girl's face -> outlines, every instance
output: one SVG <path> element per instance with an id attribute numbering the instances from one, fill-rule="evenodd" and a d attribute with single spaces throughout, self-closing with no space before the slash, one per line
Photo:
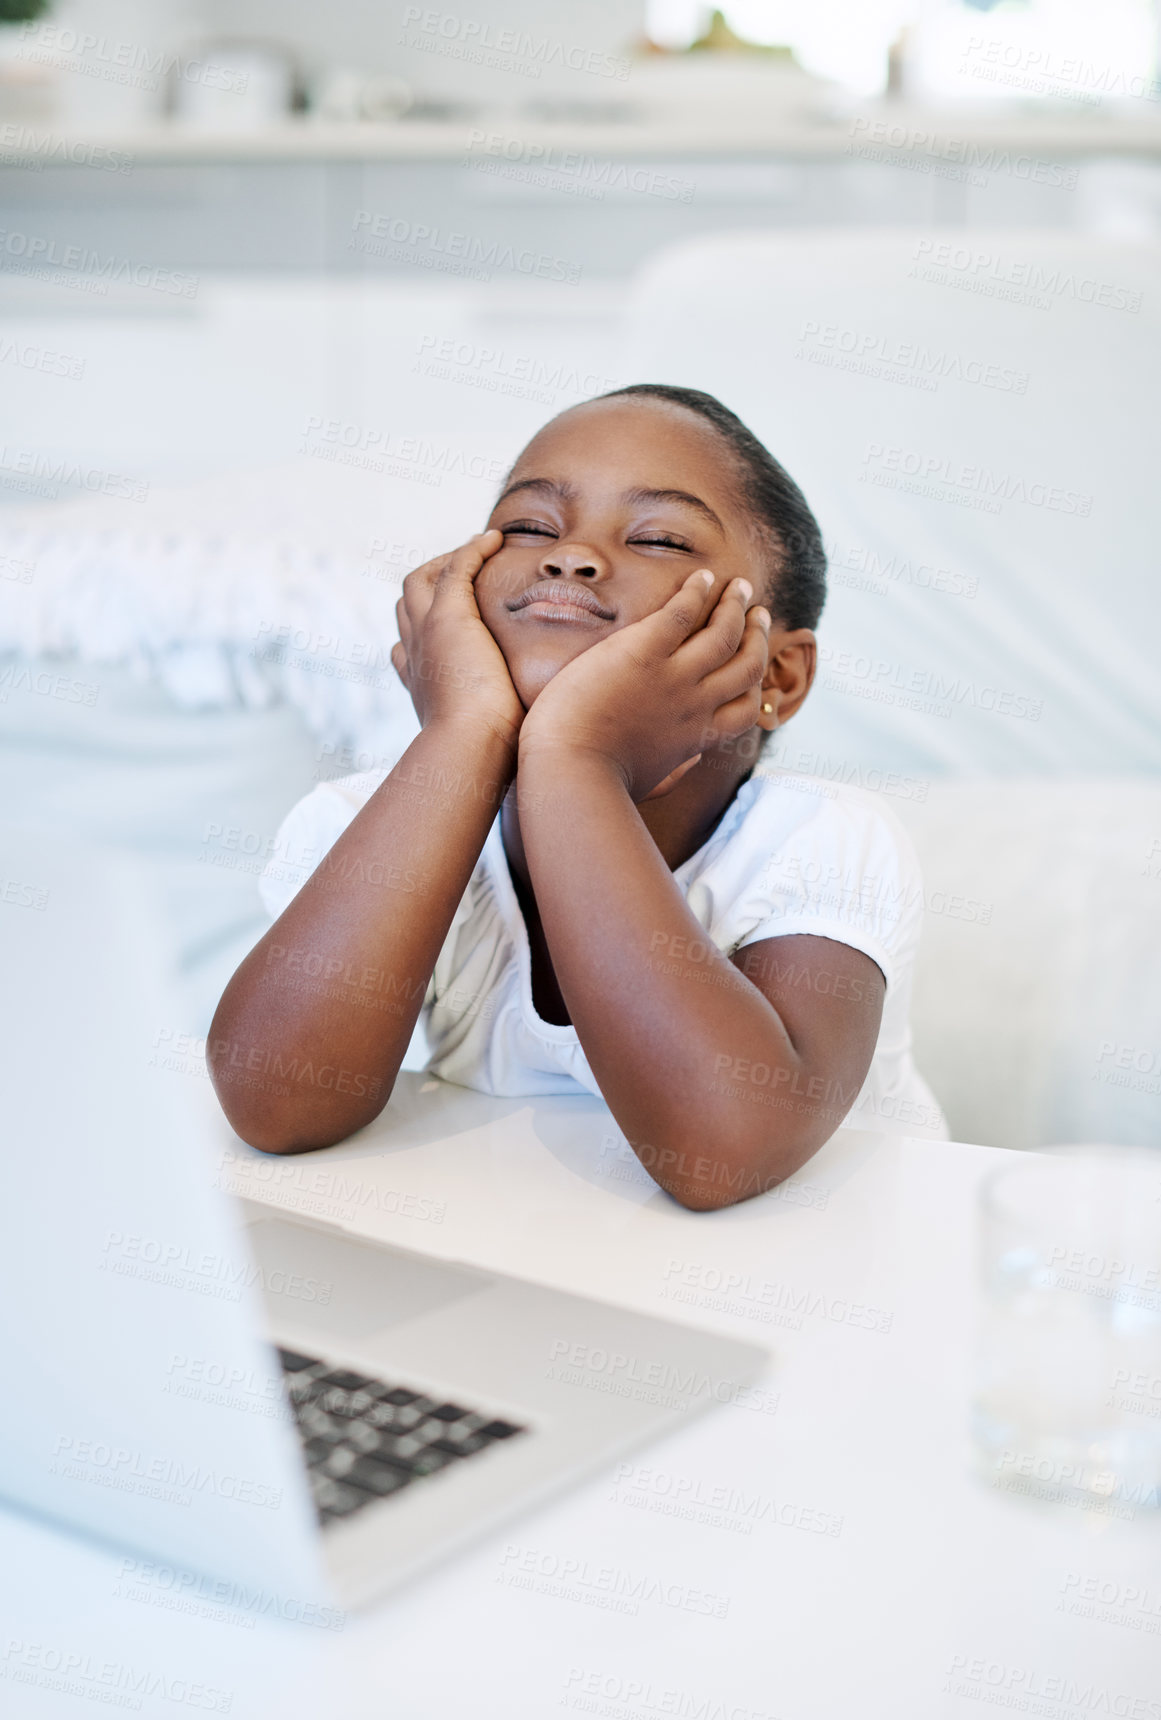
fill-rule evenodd
<path id="1" fill-rule="evenodd" d="M 486 563 L 474 583 L 481 616 L 499 645 L 525 709 L 564 665 L 605 636 L 660 609 L 692 572 L 704 567 L 713 571 L 715 598 L 733 577 L 748 577 L 762 603 L 768 578 L 754 530 L 717 431 L 681 408 L 630 397 L 575 407 L 540 431 L 521 455 L 487 525 L 504 533 L 504 545 Z"/>

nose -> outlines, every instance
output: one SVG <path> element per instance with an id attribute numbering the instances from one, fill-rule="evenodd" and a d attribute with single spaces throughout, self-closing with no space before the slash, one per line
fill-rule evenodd
<path id="1" fill-rule="evenodd" d="M 564 576 L 598 581 L 608 576 L 609 568 L 607 561 L 592 546 L 579 543 L 555 543 L 547 551 L 540 565 L 540 573 L 545 576 Z"/>

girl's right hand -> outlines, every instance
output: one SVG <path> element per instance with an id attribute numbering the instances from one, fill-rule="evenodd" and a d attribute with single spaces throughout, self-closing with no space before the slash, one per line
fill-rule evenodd
<path id="1" fill-rule="evenodd" d="M 403 594 L 396 607 L 400 640 L 391 650 L 392 663 L 407 688 L 422 726 L 463 719 L 490 726 L 514 746 L 524 711 L 501 651 L 480 616 L 473 583 L 484 563 L 503 546 L 503 533 L 493 528 L 478 535 L 449 555 L 437 557 L 405 576 Z"/>

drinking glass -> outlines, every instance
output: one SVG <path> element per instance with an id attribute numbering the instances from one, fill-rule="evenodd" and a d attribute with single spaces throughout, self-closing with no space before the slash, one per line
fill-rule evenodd
<path id="1" fill-rule="evenodd" d="M 992 1173 L 981 1186 L 978 1227 L 982 1301 L 972 1430 L 978 1462 L 990 1481 L 1003 1489 L 1131 1515 L 1140 1507 L 1161 1505 L 1161 1151 L 1084 1147 L 1016 1155 L 1014 1162 Z"/>

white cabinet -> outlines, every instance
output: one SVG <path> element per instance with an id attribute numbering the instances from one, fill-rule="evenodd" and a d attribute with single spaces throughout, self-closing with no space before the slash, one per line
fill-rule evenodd
<path id="1" fill-rule="evenodd" d="M 1155 232 L 1161 213 L 1161 165 L 1145 156 L 1047 158 L 1032 171 L 1020 155 L 997 150 L 989 167 L 957 170 L 915 151 L 862 159 L 831 149 L 725 155 L 560 150 L 553 159 L 510 160 L 480 148 L 388 159 L 352 155 L 134 160 L 128 171 L 53 163 L 0 166 L 0 273 L 28 273 L 33 266 L 76 268 L 75 253 L 194 273 L 227 270 L 481 278 L 525 274 L 560 280 L 625 276 L 658 247 L 699 234 L 740 228 L 817 226 L 1099 227 L 1103 208 L 1113 208 L 1123 236 Z"/>

